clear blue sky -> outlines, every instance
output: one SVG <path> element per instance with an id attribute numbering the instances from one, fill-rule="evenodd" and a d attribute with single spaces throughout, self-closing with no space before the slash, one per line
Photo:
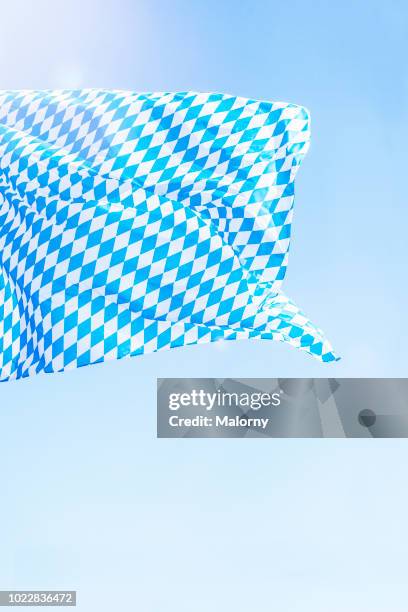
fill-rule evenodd
<path id="1" fill-rule="evenodd" d="M 0 385 L 0 481 L 0 588 L 77 588 L 80 611 L 138 610 L 145 612 L 269 612 L 273 610 L 288 612 L 405 612 L 408 606 L 405 582 L 408 501 L 402 471 L 408 457 L 405 441 L 265 440 L 156 440 L 155 435 L 155 378 L 171 376 L 213 377 L 407 376 L 407 327 L 406 238 L 408 213 L 405 183 L 408 127 L 408 9 L 405 2 L 282 2 L 184 1 L 76 0 L 66 3 L 41 0 L 2 4 L 0 29 L 0 88 L 104 87 L 143 90 L 218 90 L 250 97 L 303 103 L 312 113 L 312 147 L 298 175 L 292 247 L 285 290 L 325 331 L 343 360 L 326 366 L 287 346 L 268 342 L 246 342 L 185 348 L 66 373 Z"/>

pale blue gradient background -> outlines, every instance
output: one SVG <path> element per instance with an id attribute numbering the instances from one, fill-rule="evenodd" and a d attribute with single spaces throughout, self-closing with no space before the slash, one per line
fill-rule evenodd
<path id="1" fill-rule="evenodd" d="M 0 88 L 107 87 L 140 90 L 219 90 L 256 98 L 277 99 L 303 104 L 311 110 L 313 123 L 312 147 L 299 174 L 291 256 L 285 289 L 327 333 L 343 360 L 328 367 L 288 347 L 274 343 L 238 343 L 192 347 L 0 386 L 0 589 L 77 588 L 79 611 L 139 610 L 143 612 L 384 612 L 407 611 L 406 570 L 408 496 L 406 469 L 408 454 L 406 441 L 328 440 L 156 440 L 155 378 L 173 376 L 308 376 L 407 376 L 407 307 L 406 258 L 407 206 L 406 175 L 408 124 L 407 92 L 408 10 L 405 2 L 258 2 L 208 1 L 106 1 L 2 2 L 0 30 Z"/>

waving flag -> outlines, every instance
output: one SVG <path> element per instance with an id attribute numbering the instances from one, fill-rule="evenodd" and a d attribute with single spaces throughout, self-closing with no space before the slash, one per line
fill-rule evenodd
<path id="1" fill-rule="evenodd" d="M 309 118 L 306 109 L 292 104 L 261 102 L 222 94 L 184 93 L 141 94 L 121 91 L 83 90 L 75 91 L 0 91 L 0 380 L 6 380 L 43 372 L 54 372 L 107 360 L 190 344 L 227 339 L 272 339 L 285 341 L 327 362 L 337 359 L 322 334 L 280 290 L 286 269 L 291 227 L 295 175 L 309 144 Z"/>

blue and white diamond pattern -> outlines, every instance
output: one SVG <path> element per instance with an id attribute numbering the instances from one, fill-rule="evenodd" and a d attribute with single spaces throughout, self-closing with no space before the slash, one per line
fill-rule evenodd
<path id="1" fill-rule="evenodd" d="M 227 339 L 261 338 L 285 341 L 328 362 L 336 359 L 328 341 L 280 290 L 286 269 L 291 227 L 295 175 L 310 142 L 309 119 L 306 109 L 292 104 L 261 102 L 222 94 L 182 93 L 139 94 L 119 91 L 83 90 L 75 91 L 0 91 L 0 380 L 18 378 L 41 372 L 54 372 L 102 361 L 190 344 Z"/>

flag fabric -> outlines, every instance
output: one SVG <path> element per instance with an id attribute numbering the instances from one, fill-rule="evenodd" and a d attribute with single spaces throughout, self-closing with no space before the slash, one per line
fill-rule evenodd
<path id="1" fill-rule="evenodd" d="M 294 104 L 257 101 L 218 93 L 139 93 L 97 90 L 57 91 L 0 91 L 0 380 L 14 379 L 42 372 L 55 372 L 102 361 L 196 343 L 254 338 L 284 341 L 326 362 L 338 359 L 324 336 L 280 289 L 287 265 L 293 206 L 295 175 L 310 143 L 310 122 L 307 110 Z"/>

